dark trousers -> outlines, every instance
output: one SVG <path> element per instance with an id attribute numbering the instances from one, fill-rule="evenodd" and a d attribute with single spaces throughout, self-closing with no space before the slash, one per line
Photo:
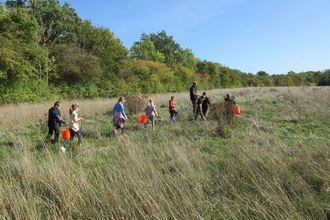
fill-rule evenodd
<path id="1" fill-rule="evenodd" d="M 169 113 L 170 111 L 171 120 L 173 116 L 176 115 L 177 117 L 178 113 L 176 110 L 170 110 Z"/>
<path id="2" fill-rule="evenodd" d="M 67 140 L 64 145 L 65 148 L 71 143 L 75 136 L 76 134 L 78 138 L 78 144 L 81 145 L 82 141 L 82 133 L 80 128 L 77 132 L 76 132 L 71 129 L 70 130 L 70 139 Z"/>
<path id="3" fill-rule="evenodd" d="M 193 113 L 196 113 L 197 104 L 197 100 L 191 100 L 191 101 L 193 105 Z"/>
<path id="4" fill-rule="evenodd" d="M 55 132 L 54 139 L 55 137 L 55 143 L 58 143 L 59 141 L 59 132 L 60 134 L 59 128 L 53 128 L 49 127 L 49 131 L 45 141 L 47 143 L 49 143 L 50 140 L 54 132 Z"/>

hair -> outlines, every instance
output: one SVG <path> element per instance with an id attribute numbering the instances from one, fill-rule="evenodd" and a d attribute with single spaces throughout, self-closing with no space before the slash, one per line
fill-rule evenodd
<path id="1" fill-rule="evenodd" d="M 231 94 L 228 94 L 225 96 L 230 97 L 231 97 Z"/>
<path id="2" fill-rule="evenodd" d="M 119 96 L 118 103 L 120 102 L 124 102 L 125 100 L 124 96 L 121 96 L 120 98 Z"/>
<path id="3" fill-rule="evenodd" d="M 154 103 L 154 101 L 155 100 L 151 99 L 148 101 L 149 105 L 150 105 Z"/>
<path id="4" fill-rule="evenodd" d="M 193 84 L 197 84 L 199 82 L 195 81 L 194 80 Z"/>
<path id="5" fill-rule="evenodd" d="M 76 104 L 72 104 L 69 110 L 69 114 L 71 115 L 73 111 L 79 107 L 79 105 L 77 102 Z"/>
<path id="6" fill-rule="evenodd" d="M 54 104 L 54 107 L 58 106 L 62 103 L 60 101 L 56 101 Z"/>
<path id="7" fill-rule="evenodd" d="M 203 95 L 206 95 L 206 92 L 203 92 Z"/>
<path id="8" fill-rule="evenodd" d="M 174 99 L 174 96 L 171 96 L 171 99 Z"/>

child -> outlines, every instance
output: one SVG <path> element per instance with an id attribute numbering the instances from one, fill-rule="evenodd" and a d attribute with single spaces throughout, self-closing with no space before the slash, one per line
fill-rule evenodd
<path id="1" fill-rule="evenodd" d="M 144 111 L 146 112 L 146 116 L 147 116 L 149 120 L 145 123 L 144 122 L 144 127 L 147 128 L 147 127 L 151 120 L 152 125 L 152 129 L 155 129 L 155 121 L 154 117 L 157 116 L 158 116 L 158 114 L 156 110 L 156 106 L 154 105 L 154 101 L 155 100 L 151 99 L 147 102 L 149 103 L 145 110 Z"/>
<path id="2" fill-rule="evenodd" d="M 70 139 L 69 139 L 65 142 L 64 146 L 60 148 L 63 153 L 66 151 L 66 147 L 70 144 L 73 139 L 76 134 L 78 138 L 78 144 L 81 145 L 82 139 L 82 133 L 80 128 L 79 130 L 79 121 L 82 121 L 83 119 L 84 118 L 79 118 L 77 113 L 79 110 L 79 105 L 77 102 L 76 104 L 72 104 L 70 110 L 69 109 L 70 117 Z"/>
<path id="3" fill-rule="evenodd" d="M 174 103 L 174 96 L 171 96 L 171 100 L 169 100 L 169 110 L 171 118 L 171 120 L 175 121 L 176 117 L 177 117 L 178 113 L 175 109 L 176 105 Z"/>
<path id="4" fill-rule="evenodd" d="M 55 131 L 55 143 L 59 143 L 59 130 L 61 126 L 61 123 L 65 124 L 67 123 L 60 118 L 61 114 L 60 112 L 61 104 L 58 100 L 54 103 L 54 107 L 50 108 L 48 114 L 48 123 L 49 131 L 45 141 L 46 146 L 47 145 L 51 138 L 51 137 Z"/>
<path id="5" fill-rule="evenodd" d="M 201 116 L 205 121 L 207 120 L 204 115 L 202 109 L 203 102 L 205 98 L 206 97 L 202 96 L 198 99 L 197 104 L 196 112 L 195 116 L 195 120 L 197 120 L 198 116 L 201 115 Z"/>

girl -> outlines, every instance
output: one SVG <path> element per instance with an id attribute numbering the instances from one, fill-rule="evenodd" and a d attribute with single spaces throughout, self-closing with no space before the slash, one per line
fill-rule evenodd
<path id="1" fill-rule="evenodd" d="M 83 119 L 84 118 L 79 118 L 77 113 L 79 110 L 79 105 L 77 102 L 76 104 L 72 104 L 70 110 L 69 109 L 70 117 L 70 139 L 69 139 L 65 142 L 64 146 L 60 148 L 63 153 L 66 151 L 66 147 L 70 144 L 73 139 L 76 134 L 78 138 L 78 143 L 81 147 L 82 137 L 82 133 L 80 128 L 79 130 L 79 121 L 82 121 Z"/>
<path id="2" fill-rule="evenodd" d="M 152 129 L 155 129 L 155 122 L 154 117 L 157 116 L 158 116 L 158 114 L 156 110 L 156 106 L 154 105 L 154 101 L 155 100 L 151 99 L 147 102 L 149 103 L 148 105 L 144 111 L 146 112 L 146 116 L 147 116 L 149 120 L 145 123 L 144 122 L 144 127 L 147 128 L 147 127 L 151 120 L 152 125 Z"/>
<path id="3" fill-rule="evenodd" d="M 124 133 L 124 124 L 127 120 L 128 119 L 124 110 L 124 106 L 123 103 L 125 102 L 125 98 L 123 96 L 119 98 L 117 103 L 115 105 L 113 109 L 113 114 L 114 118 L 113 120 L 113 124 L 115 127 L 115 129 L 113 129 L 113 133 L 116 135 L 118 134 L 118 130 L 121 129 L 123 134 L 124 135 L 128 135 Z"/>

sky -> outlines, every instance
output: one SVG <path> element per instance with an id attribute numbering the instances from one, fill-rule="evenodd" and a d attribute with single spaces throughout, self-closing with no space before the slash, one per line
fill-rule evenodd
<path id="1" fill-rule="evenodd" d="M 115 37 L 120 39 L 125 47 L 130 48 L 134 42 L 139 41 L 143 33 L 148 35 L 152 33 L 156 34 L 162 30 L 184 49 L 190 48 L 197 59 L 220 63 L 224 66 L 244 72 L 255 74 L 259 71 L 264 71 L 271 75 L 276 74 L 286 74 L 291 71 L 298 73 L 309 71 L 323 71 L 330 68 L 330 0 L 161 0 L 127 0 L 123 1 L 113 0 L 95 0 L 91 1 L 77 0 L 61 0 L 60 3 L 68 2 L 70 7 L 74 8 L 81 19 L 91 21 L 94 26 L 107 28 L 114 33 Z"/>

